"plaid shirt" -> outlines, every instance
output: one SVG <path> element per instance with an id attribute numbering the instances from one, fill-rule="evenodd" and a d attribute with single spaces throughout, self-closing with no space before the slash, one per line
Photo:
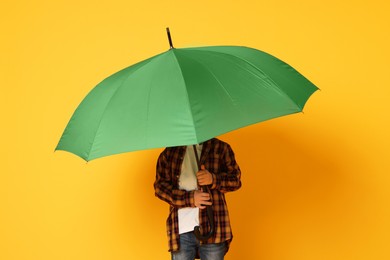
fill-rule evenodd
<path id="1" fill-rule="evenodd" d="M 200 159 L 200 163 L 204 165 L 207 170 L 212 173 L 214 181 L 210 188 L 211 195 L 213 204 L 212 205 L 214 213 L 215 233 L 206 243 L 219 243 L 227 241 L 229 246 L 232 239 L 232 234 L 227 206 L 224 193 L 237 190 L 241 187 L 241 183 L 240 178 L 241 174 L 240 169 L 235 160 L 234 154 L 229 144 L 214 138 L 203 143 L 202 153 Z M 186 146 L 166 148 L 160 155 L 157 162 L 156 179 L 154 186 L 156 196 L 170 205 L 170 212 L 167 221 L 167 233 L 169 244 L 169 251 L 175 251 L 179 250 L 178 208 L 195 207 L 194 202 L 194 191 L 179 190 L 179 180 L 181 172 L 181 167 L 186 150 Z M 202 235 L 208 233 L 208 228 L 206 210 L 200 210 L 199 217 Z"/>

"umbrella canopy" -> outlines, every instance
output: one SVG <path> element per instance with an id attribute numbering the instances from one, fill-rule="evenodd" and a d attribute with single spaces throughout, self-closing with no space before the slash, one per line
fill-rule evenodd
<path id="1" fill-rule="evenodd" d="M 174 48 L 124 69 L 103 80 L 86 96 L 72 116 L 55 150 L 64 150 L 75 154 L 87 161 L 104 156 L 143 149 L 196 144 L 238 128 L 273 118 L 302 111 L 307 100 L 318 88 L 288 64 L 269 54 L 252 48 L 236 46 L 214 46 L 194 48 Z"/>

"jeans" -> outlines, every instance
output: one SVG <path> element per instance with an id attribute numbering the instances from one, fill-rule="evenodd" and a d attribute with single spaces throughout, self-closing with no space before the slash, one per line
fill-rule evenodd
<path id="1" fill-rule="evenodd" d="M 180 234 L 180 247 L 179 251 L 171 253 L 172 260 L 194 260 L 198 249 L 199 251 L 199 255 L 201 260 L 223 260 L 226 252 L 226 242 L 214 244 L 200 244 L 197 238 L 195 237 L 194 232 L 187 232 L 189 233 Z"/>

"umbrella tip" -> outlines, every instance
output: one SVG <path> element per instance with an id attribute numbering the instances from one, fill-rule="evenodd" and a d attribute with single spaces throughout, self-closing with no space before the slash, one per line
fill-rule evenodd
<path id="1" fill-rule="evenodd" d="M 169 27 L 166 28 L 166 29 L 169 42 L 170 46 L 170 49 L 173 49 L 174 48 L 173 45 L 170 33 Z"/>

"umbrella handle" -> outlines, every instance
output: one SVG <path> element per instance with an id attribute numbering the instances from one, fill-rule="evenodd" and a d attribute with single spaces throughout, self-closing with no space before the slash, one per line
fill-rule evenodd
<path id="1" fill-rule="evenodd" d="M 214 222 L 214 216 L 213 212 L 212 205 L 207 205 L 206 207 L 207 215 L 209 226 L 209 231 L 207 234 L 203 235 L 201 234 L 199 225 L 194 228 L 194 233 L 197 239 L 201 241 L 206 242 L 210 237 L 214 235 L 214 231 L 215 227 Z M 196 147 L 194 144 L 193 147 L 197 163 L 198 169 L 202 168 L 200 166 L 200 162 Z M 205 185 L 206 186 L 201 186 L 201 189 L 206 192 L 210 194 L 210 192 L 209 187 Z"/>

